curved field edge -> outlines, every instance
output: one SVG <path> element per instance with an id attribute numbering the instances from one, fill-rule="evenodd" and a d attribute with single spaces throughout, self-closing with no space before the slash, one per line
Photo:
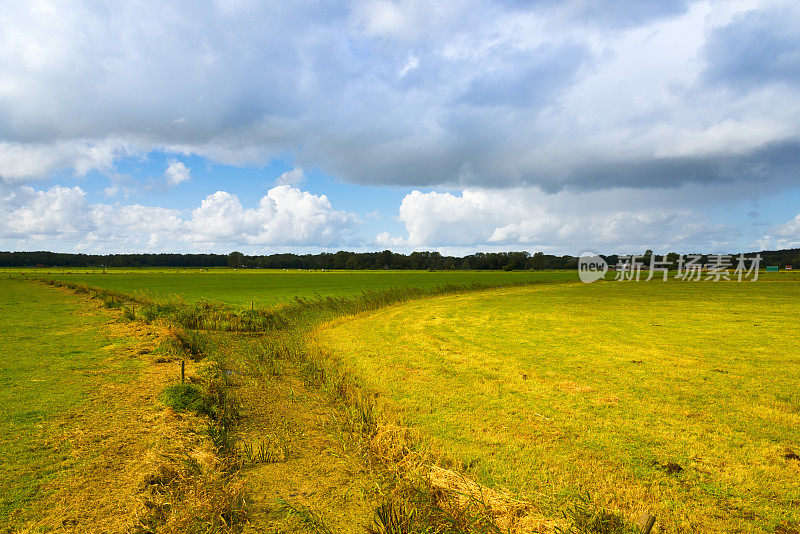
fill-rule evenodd
<path id="1" fill-rule="evenodd" d="M 796 395 L 799 347 L 791 313 L 799 304 L 797 283 L 779 284 L 620 284 L 566 285 L 508 289 L 414 301 L 324 325 L 316 331 L 319 358 L 338 362 L 341 372 L 354 377 L 365 390 L 380 393 L 405 422 L 457 460 L 474 478 L 493 487 L 506 487 L 548 512 L 570 507 L 578 488 L 588 489 L 601 506 L 624 511 L 631 520 L 645 509 L 653 510 L 669 531 L 770 531 L 795 527 L 800 519 L 797 451 L 800 446 L 800 396 Z"/>
<path id="2" fill-rule="evenodd" d="M 385 499 L 375 510 L 375 525 L 386 527 L 386 518 L 405 518 L 403 528 L 412 528 L 409 532 L 467 531 L 472 532 L 498 532 L 497 520 L 506 527 L 520 524 L 519 517 L 533 518 L 521 511 L 529 509 L 526 505 L 474 486 L 457 473 L 440 469 L 432 471 L 427 460 L 432 457 L 417 444 L 411 431 L 397 428 L 377 404 L 378 399 L 362 390 L 351 376 L 341 373 L 333 361 L 316 358 L 317 354 L 307 346 L 306 336 L 313 327 L 331 318 L 354 315 L 401 302 L 433 296 L 486 290 L 496 286 L 491 284 L 447 285 L 429 289 L 405 288 L 365 292 L 353 297 L 306 299 L 298 298 L 293 304 L 268 310 L 244 310 L 214 303 L 188 304 L 184 302 L 147 301 L 140 296 L 132 296 L 57 280 L 43 282 L 91 295 L 113 307 L 122 307 L 126 316 L 150 322 L 164 322 L 184 328 L 191 338 L 201 331 L 248 332 L 263 337 L 263 344 L 255 354 L 240 354 L 238 365 L 251 368 L 274 364 L 274 360 L 289 360 L 298 366 L 307 383 L 316 387 L 341 404 L 345 428 L 363 437 L 358 439 L 364 447 L 362 452 L 372 467 L 379 466 L 386 484 Z M 538 518 L 536 529 L 545 528 L 551 522 Z M 242 373 L 253 376 L 263 372 L 251 370 Z M 447 466 L 447 457 L 441 456 L 441 463 Z M 609 532 L 629 532 L 625 529 Z M 236 454 L 236 449 L 225 452 Z M 532 285 L 525 282 L 515 285 Z"/>
<path id="3" fill-rule="evenodd" d="M 106 306 L 122 308 L 128 318 L 150 322 L 161 320 L 189 329 L 213 331 L 244 332 L 305 331 L 323 322 L 339 317 L 363 313 L 399 303 L 434 296 L 477 291 L 501 287 L 517 287 L 544 284 L 564 284 L 570 282 L 543 280 L 525 280 L 513 282 L 472 282 L 464 284 L 444 284 L 431 287 L 394 287 L 383 289 L 367 289 L 352 295 L 321 297 L 295 296 L 290 302 L 269 307 L 248 309 L 215 301 L 186 302 L 180 295 L 162 298 L 145 295 L 140 292 L 129 293 L 51 278 L 40 277 L 35 280 L 45 284 L 64 288 L 102 300 Z"/>

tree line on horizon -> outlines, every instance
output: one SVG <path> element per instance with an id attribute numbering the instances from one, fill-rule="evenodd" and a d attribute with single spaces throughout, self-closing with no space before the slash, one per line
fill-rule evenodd
<path id="1" fill-rule="evenodd" d="M 397 269 L 420 270 L 522 270 L 577 269 L 578 258 L 570 255 L 557 256 L 538 252 L 531 254 L 525 251 L 509 252 L 479 252 L 461 257 L 442 255 L 438 252 L 423 251 L 404 254 L 385 250 L 381 252 L 356 252 L 340 251 L 335 253 L 303 254 L 284 253 L 265 255 L 247 255 L 237 251 L 226 254 L 187 254 L 169 253 L 147 254 L 112 254 L 106 255 L 59 253 L 45 251 L 25 252 L 0 252 L 0 267 L 90 267 L 94 268 L 133 267 L 162 267 L 207 268 L 219 267 L 281 269 Z M 791 266 L 795 269 L 800 269 L 800 248 L 775 251 L 761 251 L 762 266 Z M 619 255 L 601 255 L 611 265 L 617 264 Z M 670 252 L 668 259 L 677 265 L 678 255 Z M 652 251 L 648 250 L 642 256 L 647 264 Z M 707 255 L 703 256 L 702 264 L 707 262 Z"/>

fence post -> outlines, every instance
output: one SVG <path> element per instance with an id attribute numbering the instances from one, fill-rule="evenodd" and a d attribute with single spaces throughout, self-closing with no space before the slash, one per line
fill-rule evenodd
<path id="1" fill-rule="evenodd" d="M 656 517 L 649 513 L 650 512 L 646 512 L 638 519 L 637 525 L 640 529 L 640 534 L 650 534 L 651 531 L 655 523 Z"/>

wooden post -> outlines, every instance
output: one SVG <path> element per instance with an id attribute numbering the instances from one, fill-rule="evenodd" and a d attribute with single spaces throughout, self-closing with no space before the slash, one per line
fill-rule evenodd
<path id="1" fill-rule="evenodd" d="M 650 534 L 651 531 L 655 523 L 656 517 L 649 513 L 650 512 L 646 512 L 638 519 L 637 525 L 640 529 L 640 534 Z"/>
<path id="2" fill-rule="evenodd" d="M 181 360 L 181 383 L 183 384 L 185 380 L 185 360 Z"/>

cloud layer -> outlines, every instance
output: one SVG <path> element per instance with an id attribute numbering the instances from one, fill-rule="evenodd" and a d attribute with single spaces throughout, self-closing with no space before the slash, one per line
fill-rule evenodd
<path id="1" fill-rule="evenodd" d="M 179 210 L 135 204 L 91 203 L 80 187 L 53 186 L 39 191 L 29 186 L 0 186 L 0 249 L 7 243 L 17 243 L 16 249 L 47 248 L 93 252 L 184 250 L 226 252 L 236 249 L 255 254 L 291 249 L 325 250 L 390 248 L 397 251 L 435 250 L 462 255 L 477 250 L 522 250 L 577 254 L 586 250 L 639 253 L 648 248 L 663 252 L 723 252 L 800 247 L 800 215 L 772 227 L 748 227 L 748 221 L 718 222 L 706 212 L 707 204 L 702 200 L 715 191 L 712 185 L 691 185 L 665 192 L 634 188 L 616 188 L 598 191 L 562 191 L 552 194 L 534 186 L 505 189 L 467 189 L 459 193 L 414 190 L 402 199 L 397 218 L 406 231 L 395 235 L 383 230 L 371 240 L 358 233 L 364 223 L 357 215 L 336 209 L 325 195 L 316 195 L 289 185 L 275 185 L 252 207 L 245 207 L 236 195 L 222 190 L 206 196 L 193 209 Z M 758 218 L 758 213 L 751 210 L 750 217 Z"/>
<path id="2" fill-rule="evenodd" d="M 794 0 L 652 0 L 533 2 L 379 0 L 263 2 L 220 0 L 202 4 L 154 1 L 99 3 L 89 0 L 40 0 L 0 4 L 0 237 L 14 249 L 59 242 L 98 249 L 259 246 L 374 247 L 519 247 L 578 252 L 584 245 L 599 248 L 671 247 L 718 250 L 744 243 L 787 246 L 797 242 L 797 219 L 755 229 L 708 216 L 705 209 L 795 189 L 800 167 L 800 4 Z M 293 165 L 254 207 L 241 205 L 233 182 L 202 191 L 193 210 L 98 202 L 75 182 L 98 171 L 110 177 L 106 196 L 128 198 L 144 191 L 189 191 L 197 181 L 214 181 L 213 164 L 258 167 L 278 158 Z M 356 216 L 335 210 L 327 198 L 299 190 L 298 185 L 309 180 L 303 169 L 356 184 L 426 189 L 408 193 L 398 211 L 405 232 L 383 232 L 376 238 L 355 235 Z M 120 160 L 145 159 L 156 150 L 167 162 L 141 182 L 117 174 Z M 56 176 L 62 185 L 41 185 Z"/>
<path id="3" fill-rule="evenodd" d="M 0 176 L 7 181 L 41 178 L 58 169 L 72 169 L 78 174 L 111 167 L 116 157 L 157 149 L 196 154 L 227 163 L 262 163 L 289 150 L 303 166 L 320 168 L 341 179 L 362 183 L 426 186 L 505 187 L 527 184 L 545 188 L 670 187 L 686 183 L 727 183 L 754 177 L 784 183 L 800 170 L 796 155 L 800 146 L 800 27 L 800 4 L 792 0 L 740 1 L 615 2 L 612 6 L 584 0 L 522 3 L 481 0 L 436 3 L 356 0 L 348 3 L 216 1 L 202 6 L 149 1 L 100 5 L 86 1 L 50 2 L 6 2 L 0 10 L 0 60 L 4 73 L 0 86 Z"/>

